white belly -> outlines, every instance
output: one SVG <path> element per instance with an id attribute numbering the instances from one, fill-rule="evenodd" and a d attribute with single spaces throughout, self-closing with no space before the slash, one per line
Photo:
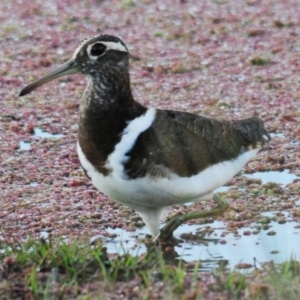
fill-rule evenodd
<path id="1" fill-rule="evenodd" d="M 239 172 L 250 159 L 260 150 L 258 149 L 251 150 L 239 156 L 237 159 L 220 163 L 207 168 L 199 174 L 189 177 L 180 177 L 173 173 L 167 178 L 153 178 L 149 177 L 134 179 L 133 180 L 127 179 L 125 175 L 120 172 L 120 165 L 115 173 L 113 169 L 109 176 L 104 176 L 95 169 L 86 158 L 78 142 L 77 146 L 78 154 L 81 164 L 91 179 L 94 186 L 109 197 L 122 204 L 128 206 L 137 210 L 145 208 L 161 208 L 177 204 L 204 199 L 206 194 L 211 194 L 213 190 L 223 185 Z"/>

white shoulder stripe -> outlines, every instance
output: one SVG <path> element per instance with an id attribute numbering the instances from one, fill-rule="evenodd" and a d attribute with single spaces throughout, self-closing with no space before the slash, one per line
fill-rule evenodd
<path id="1" fill-rule="evenodd" d="M 124 130 L 120 141 L 115 147 L 114 151 L 110 154 L 107 160 L 106 167 L 111 170 L 113 174 L 120 177 L 124 177 L 124 168 L 123 164 L 129 159 L 125 154 L 132 149 L 139 135 L 150 127 L 155 119 L 156 111 L 154 108 L 148 108 L 145 114 L 139 117 L 132 120 Z"/>

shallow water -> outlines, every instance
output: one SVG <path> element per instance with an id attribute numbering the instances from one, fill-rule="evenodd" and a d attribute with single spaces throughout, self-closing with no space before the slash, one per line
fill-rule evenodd
<path id="1" fill-rule="evenodd" d="M 33 136 L 45 138 L 61 138 L 65 136 L 62 134 L 52 134 L 39 128 L 34 128 L 34 132 Z"/>
<path id="2" fill-rule="evenodd" d="M 27 141 L 20 141 L 19 144 L 19 148 L 20 150 L 29 151 L 31 148 L 31 143 Z"/>
<path id="3" fill-rule="evenodd" d="M 260 172 L 256 172 L 252 174 L 248 174 L 244 173 L 243 175 L 251 179 L 260 179 L 264 185 L 265 183 L 271 182 L 285 185 L 290 183 L 295 179 L 300 179 L 300 177 L 299 177 L 294 174 L 289 173 L 289 170 L 285 170 L 281 171 L 276 171 Z"/>
<path id="4" fill-rule="evenodd" d="M 283 262 L 292 257 L 296 258 L 300 258 L 300 228 L 295 228 L 298 224 L 294 222 L 288 222 L 284 224 L 279 224 L 275 222 L 269 223 L 270 228 L 267 230 L 262 230 L 257 234 L 253 234 L 245 236 L 243 232 L 247 230 L 253 231 L 255 228 L 242 228 L 238 230 L 240 236 L 236 237 L 231 232 L 224 237 L 220 235 L 225 231 L 226 225 L 222 222 L 216 221 L 209 225 L 214 229 L 214 233 L 203 238 L 212 239 L 225 240 L 226 244 L 222 244 L 218 241 L 212 241 L 205 245 L 201 243 L 185 241 L 175 248 L 179 258 L 187 262 L 201 260 L 201 270 L 214 268 L 225 261 L 227 265 L 230 269 L 234 269 L 236 265 L 241 263 L 254 264 L 254 257 L 258 263 L 273 261 L 277 263 Z M 129 253 L 132 255 L 141 255 L 147 251 L 146 247 L 142 244 L 138 244 L 136 238 L 143 238 L 147 231 L 145 227 L 132 232 L 127 232 L 121 229 L 108 229 L 108 232 L 117 234 L 116 238 L 105 243 L 109 253 Z M 208 225 L 182 225 L 175 231 L 174 236 L 179 239 L 182 233 L 194 233 Z M 268 235 L 269 230 L 275 231 L 276 235 Z"/>
<path id="5" fill-rule="evenodd" d="M 267 184 L 265 183 L 271 182 L 284 185 L 291 183 L 296 179 L 300 179 L 300 177 L 299 177 L 294 174 L 288 172 L 290 171 L 286 169 L 282 171 L 274 171 L 260 172 L 250 173 L 252 174 L 246 173 L 242 173 L 242 176 L 244 176 L 250 179 L 260 179 L 262 182 L 262 184 Z M 230 187 L 231 186 L 222 186 L 215 190 L 215 192 L 220 192 L 222 193 L 227 192 Z"/>
<path id="6" fill-rule="evenodd" d="M 61 138 L 65 136 L 62 134 L 52 134 L 37 127 L 38 128 L 34 128 L 34 132 L 32 136 L 36 137 L 45 138 Z M 19 149 L 22 150 L 27 151 L 31 150 L 31 142 L 29 141 L 20 141 L 19 144 Z"/>
<path id="7" fill-rule="evenodd" d="M 211 242 L 206 246 L 200 244 L 184 243 L 182 248 L 175 248 L 182 259 L 188 261 L 199 260 L 212 260 L 207 264 L 203 263 L 203 268 L 216 267 L 220 260 L 228 260 L 228 267 L 233 268 L 240 263 L 244 263 L 253 264 L 254 258 L 260 263 L 272 260 L 276 263 L 282 262 L 292 257 L 296 258 L 300 258 L 300 228 L 295 228 L 298 224 L 294 222 L 288 222 L 284 224 L 279 224 L 275 222 L 270 222 L 268 230 L 262 230 L 257 234 L 253 234 L 245 236 L 242 233 L 247 230 L 253 231 L 253 228 L 243 228 L 238 230 L 240 237 L 236 237 L 231 233 L 224 238 L 226 244 L 215 243 Z M 215 221 L 211 226 L 215 229 L 213 238 L 221 238 L 220 235 L 226 227 L 224 223 Z M 175 236 L 181 232 L 193 232 L 200 226 L 192 225 L 183 225 L 175 232 Z M 267 235 L 270 230 L 275 231 L 276 235 Z"/>
<path id="8" fill-rule="evenodd" d="M 218 241 L 210 241 L 207 246 L 198 242 L 192 242 L 186 241 L 174 248 L 180 258 L 188 262 L 197 260 L 201 260 L 201 270 L 213 268 L 226 261 L 228 267 L 232 269 L 240 263 L 254 264 L 254 257 L 258 263 L 261 263 L 273 260 L 276 264 L 287 260 L 292 257 L 300 259 L 300 228 L 296 228 L 300 224 L 295 222 L 287 222 L 283 225 L 276 222 L 269 222 L 269 230 L 262 230 L 257 234 L 244 235 L 243 232 L 248 231 L 253 232 L 256 228 L 257 224 L 253 224 L 251 228 L 244 227 L 238 230 L 238 238 L 233 233 L 229 233 L 224 237 L 220 236 L 226 229 L 226 223 L 215 221 L 210 225 L 214 230 L 213 234 L 204 236 L 207 239 L 217 239 Z M 133 255 L 139 255 L 148 251 L 144 245 L 137 242 L 137 238 L 143 238 L 149 231 L 144 227 L 133 232 L 127 232 L 122 229 L 107 229 L 108 232 L 116 234 L 116 238 L 105 243 L 109 253 L 124 253 L 128 252 Z M 278 184 L 285 185 L 298 178 L 296 175 L 289 173 L 289 169 L 282 171 L 258 172 L 251 174 L 241 174 L 249 178 L 256 178 L 261 180 L 263 184 L 270 182 L 274 182 Z M 208 225 L 205 225 L 182 225 L 174 232 L 174 236 L 179 239 L 182 233 L 195 233 Z M 272 211 L 263 213 L 262 216 L 273 217 L 277 212 Z M 216 190 L 218 192 L 225 192 L 231 187 L 223 186 Z M 277 232 L 275 235 L 267 235 L 271 231 Z M 226 243 L 219 243 L 223 239 Z"/>
<path id="9" fill-rule="evenodd" d="M 277 137 L 280 138 L 285 138 L 285 137 L 284 133 L 272 133 L 270 134 L 271 138 Z"/>

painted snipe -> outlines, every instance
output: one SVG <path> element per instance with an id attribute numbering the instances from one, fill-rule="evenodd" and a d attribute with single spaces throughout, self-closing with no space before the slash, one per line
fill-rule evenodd
<path id="1" fill-rule="evenodd" d="M 129 53 L 127 47 L 119 38 L 108 35 L 102 35 L 83 40 L 75 51 L 72 58 L 60 67 L 27 86 L 20 92 L 20 96 L 26 95 L 40 86 L 58 77 L 78 73 L 85 75 L 87 79 L 87 85 L 81 103 L 77 151 L 82 166 L 96 188 L 119 203 L 135 210 L 140 215 L 154 237 L 165 239 L 172 237 L 174 230 L 184 222 L 191 219 L 221 215 L 228 207 L 228 203 L 217 194 L 213 194 L 214 190 L 223 185 L 239 172 L 251 158 L 255 156 L 263 145 L 270 140 L 262 120 L 256 117 L 235 121 L 219 120 L 186 112 L 148 108 L 135 101 L 131 90 L 129 72 Z M 174 217 L 160 230 L 159 225 L 165 208 L 172 205 L 211 199 L 212 197 L 216 203 L 216 207 L 209 211 L 200 211 Z"/>

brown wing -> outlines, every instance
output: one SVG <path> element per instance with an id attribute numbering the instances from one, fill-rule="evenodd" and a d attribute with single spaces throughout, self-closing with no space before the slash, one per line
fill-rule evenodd
<path id="1" fill-rule="evenodd" d="M 149 129 L 145 131 L 139 136 L 135 145 L 127 154 L 129 158 L 125 165 L 125 171 L 128 176 L 132 178 L 136 178 L 144 176 L 148 174 L 155 177 L 167 177 L 170 170 L 182 177 L 188 177 L 197 174 L 209 166 L 220 162 L 234 159 L 240 154 L 250 149 L 260 147 L 270 139 L 270 135 L 266 132 L 262 120 L 256 117 L 242 120 L 229 122 L 213 119 L 203 116 L 199 116 L 185 112 L 157 110 L 155 121 Z"/>

